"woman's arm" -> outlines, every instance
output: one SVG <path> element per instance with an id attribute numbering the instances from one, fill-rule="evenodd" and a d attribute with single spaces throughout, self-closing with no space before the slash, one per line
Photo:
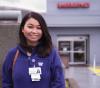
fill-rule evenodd
<path id="1" fill-rule="evenodd" d="M 6 56 L 5 60 L 2 67 L 2 88 L 13 88 L 12 74 L 12 65 L 14 56 L 15 50 L 10 50 Z"/>
<path id="2" fill-rule="evenodd" d="M 65 88 L 65 83 L 63 71 L 61 64 L 61 61 L 59 60 L 61 60 L 59 55 L 56 51 L 55 49 L 53 52 L 53 58 L 51 66 L 51 87 L 49 88 Z"/>

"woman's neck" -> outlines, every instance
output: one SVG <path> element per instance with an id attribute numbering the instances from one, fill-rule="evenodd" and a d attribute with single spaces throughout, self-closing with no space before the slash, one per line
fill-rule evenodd
<path id="1" fill-rule="evenodd" d="M 33 53 L 27 52 L 27 56 L 29 56 L 29 58 L 32 54 Z"/>
<path id="2" fill-rule="evenodd" d="M 38 42 L 27 42 L 28 45 L 33 47 L 37 46 Z"/>

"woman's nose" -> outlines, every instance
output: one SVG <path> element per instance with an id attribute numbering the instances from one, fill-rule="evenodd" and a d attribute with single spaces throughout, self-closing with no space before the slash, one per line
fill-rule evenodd
<path id="1" fill-rule="evenodd" d="M 35 27 L 30 31 L 33 32 L 37 32 L 37 28 Z"/>

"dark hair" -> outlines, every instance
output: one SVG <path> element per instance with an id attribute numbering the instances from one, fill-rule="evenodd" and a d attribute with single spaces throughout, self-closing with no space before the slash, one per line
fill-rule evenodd
<path id="1" fill-rule="evenodd" d="M 41 29 L 43 34 L 40 40 L 39 39 L 39 44 L 37 46 L 36 51 L 39 56 L 44 57 L 48 56 L 51 51 L 52 46 L 52 42 L 50 34 L 49 34 L 47 26 L 45 21 L 43 17 L 39 14 L 35 12 L 31 12 L 29 13 L 24 16 L 20 25 L 19 36 L 19 44 L 23 49 L 27 51 L 32 52 L 32 47 L 31 47 L 27 44 L 26 39 L 23 33 L 22 32 L 22 28 L 23 30 L 24 26 L 28 19 L 32 18 L 36 19 L 39 23 L 41 27 Z"/>

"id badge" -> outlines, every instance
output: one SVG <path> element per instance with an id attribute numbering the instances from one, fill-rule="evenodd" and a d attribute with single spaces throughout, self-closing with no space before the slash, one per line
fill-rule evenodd
<path id="1" fill-rule="evenodd" d="M 41 69 L 40 67 L 31 67 L 33 68 L 29 68 L 29 75 L 34 74 L 42 74 Z"/>
<path id="2" fill-rule="evenodd" d="M 41 77 L 40 78 L 40 74 L 31 74 L 31 77 L 32 81 L 40 81 Z"/>
<path id="3" fill-rule="evenodd" d="M 41 72 L 41 68 L 39 67 L 31 67 L 33 68 L 29 68 L 29 75 L 31 75 L 31 76 L 32 81 L 40 81 L 41 77 L 40 75 L 43 74 Z"/>

